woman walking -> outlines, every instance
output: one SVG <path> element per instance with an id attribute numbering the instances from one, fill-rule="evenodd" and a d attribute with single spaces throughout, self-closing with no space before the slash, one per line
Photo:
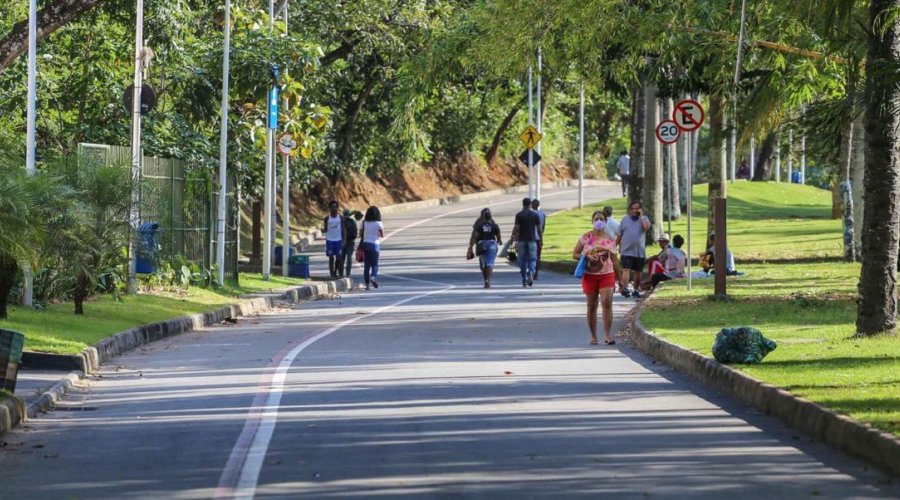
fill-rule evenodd
<path id="1" fill-rule="evenodd" d="M 366 211 L 361 231 L 361 247 L 364 253 L 364 279 L 366 291 L 370 289 L 370 285 L 377 289 L 379 286 L 377 282 L 377 277 L 379 268 L 380 248 L 380 239 L 384 238 L 384 233 L 380 211 L 377 206 L 370 206 Z"/>
<path id="2" fill-rule="evenodd" d="M 501 235 L 499 227 L 493 219 L 489 208 L 484 208 L 481 212 L 481 216 L 475 222 L 468 246 L 467 255 L 467 259 L 472 259 L 477 254 L 479 257 L 479 262 L 484 282 L 484 288 L 490 288 L 491 284 L 492 273 L 498 251 L 498 245 L 502 245 Z"/>
<path id="3" fill-rule="evenodd" d="M 590 333 L 590 345 L 598 345 L 597 332 L 597 314 L 598 306 L 602 306 L 604 344 L 614 346 L 615 342 L 611 336 L 612 316 L 612 301 L 616 279 L 616 263 L 615 242 L 611 240 L 605 231 L 606 227 L 605 216 L 602 211 L 595 211 L 592 216 L 593 229 L 581 236 L 573 251 L 572 257 L 576 260 L 585 259 L 585 270 L 582 280 L 582 289 L 586 296 L 587 308 L 587 321 Z"/>

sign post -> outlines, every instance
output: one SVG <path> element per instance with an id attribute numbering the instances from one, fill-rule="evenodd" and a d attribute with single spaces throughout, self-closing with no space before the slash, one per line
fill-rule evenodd
<path id="1" fill-rule="evenodd" d="M 702 106 L 698 101 L 691 99 L 683 99 L 676 104 L 673 110 L 672 119 L 682 131 L 689 132 L 691 147 L 697 142 L 696 132 L 701 126 L 705 119 L 705 112 Z M 692 287 L 691 264 L 692 254 L 691 238 L 692 224 L 692 201 L 693 181 L 694 157 L 692 156 L 687 185 L 688 194 L 687 199 L 687 256 L 686 260 L 687 268 L 687 287 L 689 291 Z"/>
<path id="2" fill-rule="evenodd" d="M 678 141 L 681 131 L 676 123 L 670 120 L 666 120 L 659 123 L 656 129 L 656 137 L 663 145 L 663 159 L 664 171 L 670 172 L 670 145 Z M 672 202 L 671 176 L 666 182 L 667 204 L 667 209 L 663 211 L 668 213 L 668 231 L 671 236 L 671 225 L 673 209 Z"/>

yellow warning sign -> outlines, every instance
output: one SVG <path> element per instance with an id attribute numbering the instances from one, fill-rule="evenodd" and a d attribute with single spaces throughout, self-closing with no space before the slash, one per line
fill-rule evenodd
<path id="1" fill-rule="evenodd" d="M 537 130 L 534 126 L 529 125 L 519 136 L 520 139 L 523 143 L 528 149 L 533 149 L 541 140 L 542 136 Z"/>

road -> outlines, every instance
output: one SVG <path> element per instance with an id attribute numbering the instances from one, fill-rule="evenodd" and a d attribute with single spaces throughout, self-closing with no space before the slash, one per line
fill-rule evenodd
<path id="1" fill-rule="evenodd" d="M 483 290 L 476 264 L 463 260 L 470 228 L 481 207 L 491 206 L 507 238 L 521 195 L 503 195 L 492 199 L 387 216 L 384 222 L 389 237 L 383 247 L 381 289 L 311 302 L 156 343 L 113 361 L 52 412 L 3 437 L 0 452 L 0 490 L 5 498 L 216 498 L 286 497 L 496 498 L 623 497 L 899 497 L 900 489 L 878 472 L 645 358 L 621 341 L 615 346 L 589 346 L 579 284 L 570 277 L 545 273 L 532 289 L 522 289 L 515 269 L 499 265 L 493 289 Z M 542 204 L 550 212 L 573 206 L 576 194 L 568 189 L 546 191 Z M 615 298 L 616 331 L 634 300 Z M 619 186 L 589 189 L 588 201 L 615 196 Z"/>

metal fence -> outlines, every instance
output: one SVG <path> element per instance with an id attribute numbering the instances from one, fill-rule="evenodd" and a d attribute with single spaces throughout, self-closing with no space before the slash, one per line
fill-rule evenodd
<path id="1" fill-rule="evenodd" d="M 188 175 L 189 169 L 184 160 L 159 158 L 144 156 L 142 162 L 141 202 L 140 213 L 141 222 L 157 222 L 160 226 L 159 236 L 161 259 L 173 260 L 179 256 L 206 269 L 211 269 L 215 262 L 216 224 L 218 194 L 209 175 Z M 237 280 L 238 275 L 237 261 L 238 213 L 236 209 L 234 180 L 230 176 L 227 188 L 226 219 L 225 278 Z M 79 144 L 79 154 L 92 156 L 101 161 L 108 163 L 131 164 L 131 151 L 128 147 L 87 144 Z"/>

